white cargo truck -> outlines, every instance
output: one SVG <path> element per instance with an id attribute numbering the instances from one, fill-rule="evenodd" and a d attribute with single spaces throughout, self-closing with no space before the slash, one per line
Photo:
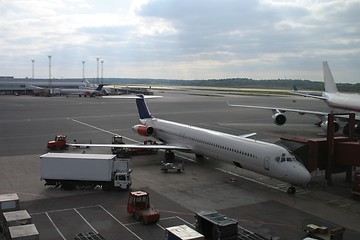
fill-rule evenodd
<path id="1" fill-rule="evenodd" d="M 130 175 L 131 171 L 128 160 L 117 160 L 116 155 L 100 154 L 84 154 L 62 153 L 48 153 L 40 156 L 41 164 L 41 180 L 45 180 L 45 186 L 49 185 L 58 187 L 59 186 L 66 190 L 71 190 L 78 186 L 81 187 L 89 187 L 93 188 L 99 185 L 102 186 L 102 190 L 109 190 L 113 188 L 129 189 L 132 183 L 131 177 Z"/>

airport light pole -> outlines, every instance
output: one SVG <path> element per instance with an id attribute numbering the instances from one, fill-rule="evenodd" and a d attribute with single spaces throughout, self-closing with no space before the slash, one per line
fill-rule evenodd
<path id="1" fill-rule="evenodd" d="M 97 84 L 99 84 L 99 59 L 101 58 L 96 58 L 97 64 Z"/>
<path id="2" fill-rule="evenodd" d="M 34 64 L 35 60 L 33 59 L 31 60 L 32 64 L 32 79 L 34 79 Z"/>
<path id="3" fill-rule="evenodd" d="M 85 62 L 83 59 L 82 63 L 83 67 L 82 71 L 83 69 L 83 81 L 85 78 Z"/>
<path id="4" fill-rule="evenodd" d="M 51 57 L 53 56 L 49 55 L 48 54 L 49 64 L 49 88 L 53 87 L 52 86 L 51 77 Z"/>
<path id="5" fill-rule="evenodd" d="M 101 60 L 101 84 L 103 84 L 103 66 L 104 60 Z"/>

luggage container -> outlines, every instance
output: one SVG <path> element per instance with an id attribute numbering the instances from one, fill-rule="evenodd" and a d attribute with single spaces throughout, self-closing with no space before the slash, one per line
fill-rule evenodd
<path id="1" fill-rule="evenodd" d="M 1 194 L 0 197 L 0 213 L 11 211 L 19 210 L 19 198 L 17 194 L 15 193 L 11 193 L 9 194 Z"/>
<path id="2" fill-rule="evenodd" d="M 212 210 L 207 211 L 203 211 L 196 213 L 195 217 L 196 219 L 196 231 L 204 235 L 205 239 L 210 240 L 238 240 L 238 222 L 231 218 L 229 218 L 224 215 Z"/>
<path id="3" fill-rule="evenodd" d="M 25 225 L 15 226 L 9 227 L 10 240 L 39 240 L 39 233 L 37 229 L 34 224 L 29 224 Z"/>
<path id="4" fill-rule="evenodd" d="M 3 213 L 4 217 L 7 227 L 24 225 L 29 224 L 33 223 L 32 222 L 31 216 L 29 214 L 26 210 L 18 210 L 20 211 L 15 211 L 7 212 Z"/>
<path id="5" fill-rule="evenodd" d="M 180 226 L 175 226 L 166 228 L 165 230 L 165 234 L 166 240 L 205 240 L 204 236 L 186 225 L 178 225 Z"/>

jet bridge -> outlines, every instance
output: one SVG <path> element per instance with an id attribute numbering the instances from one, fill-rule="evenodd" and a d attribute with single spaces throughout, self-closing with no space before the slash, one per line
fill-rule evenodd
<path id="1" fill-rule="evenodd" d="M 354 140 L 355 117 L 355 113 L 337 114 L 330 113 L 328 116 L 328 121 L 327 138 L 310 139 L 291 137 L 282 137 L 280 141 L 277 144 L 281 145 L 286 148 L 291 152 L 302 162 L 309 172 L 315 171 L 316 169 L 325 170 L 325 178 L 328 182 L 329 185 L 332 185 L 332 178 L 331 176 L 333 173 L 346 172 L 346 181 L 351 182 L 352 173 L 353 167 L 360 166 L 360 143 Z M 349 132 L 348 137 L 334 137 L 334 115 L 349 115 L 349 124 L 348 122 Z"/>

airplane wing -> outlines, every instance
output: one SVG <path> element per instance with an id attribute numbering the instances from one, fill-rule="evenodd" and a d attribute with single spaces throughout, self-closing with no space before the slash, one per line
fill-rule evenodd
<path id="1" fill-rule="evenodd" d="M 159 144 L 146 145 L 144 144 L 68 144 L 69 146 L 80 147 L 111 147 L 122 148 L 141 149 L 157 149 L 172 150 L 176 150 L 191 151 L 192 149 L 188 147 L 184 146 L 173 145 Z"/>
<path id="2" fill-rule="evenodd" d="M 282 113 L 289 112 L 299 113 L 297 114 L 303 115 L 307 114 L 314 115 L 321 119 L 324 116 L 326 116 L 330 113 L 326 112 L 314 111 L 297 109 L 283 108 L 274 107 L 258 106 L 245 105 L 231 104 L 228 102 L 227 102 L 230 107 L 236 107 L 249 108 L 260 109 L 271 110 L 275 113 L 278 112 Z"/>
<path id="3" fill-rule="evenodd" d="M 32 90 L 43 90 L 44 88 L 34 85 L 29 84 L 25 86 L 27 87 L 25 88 Z"/>
<path id="4" fill-rule="evenodd" d="M 328 128 L 327 127 L 328 116 L 329 112 L 312 111 L 308 110 L 297 109 L 283 108 L 273 107 L 259 106 L 243 105 L 235 104 L 231 104 L 227 102 L 230 107 L 238 107 L 247 108 L 260 109 L 271 110 L 273 115 L 272 118 L 274 119 L 274 123 L 279 126 L 284 125 L 286 121 L 286 116 L 282 113 L 288 112 L 292 112 L 297 113 L 301 115 L 306 115 L 304 114 L 312 115 L 316 116 L 320 121 L 316 124 L 324 129 Z M 335 116 L 335 123 L 336 121 L 335 132 L 337 132 L 338 131 L 340 127 L 344 127 L 347 125 L 349 117 L 348 115 L 339 115 Z M 355 115 L 355 122 L 360 125 L 360 115 Z"/>
<path id="5" fill-rule="evenodd" d="M 306 93 L 294 91 L 293 93 L 294 95 L 298 95 L 300 96 L 313 98 L 322 100 L 326 100 L 328 99 L 323 96 L 319 94 L 319 95 L 316 94 Z"/>

